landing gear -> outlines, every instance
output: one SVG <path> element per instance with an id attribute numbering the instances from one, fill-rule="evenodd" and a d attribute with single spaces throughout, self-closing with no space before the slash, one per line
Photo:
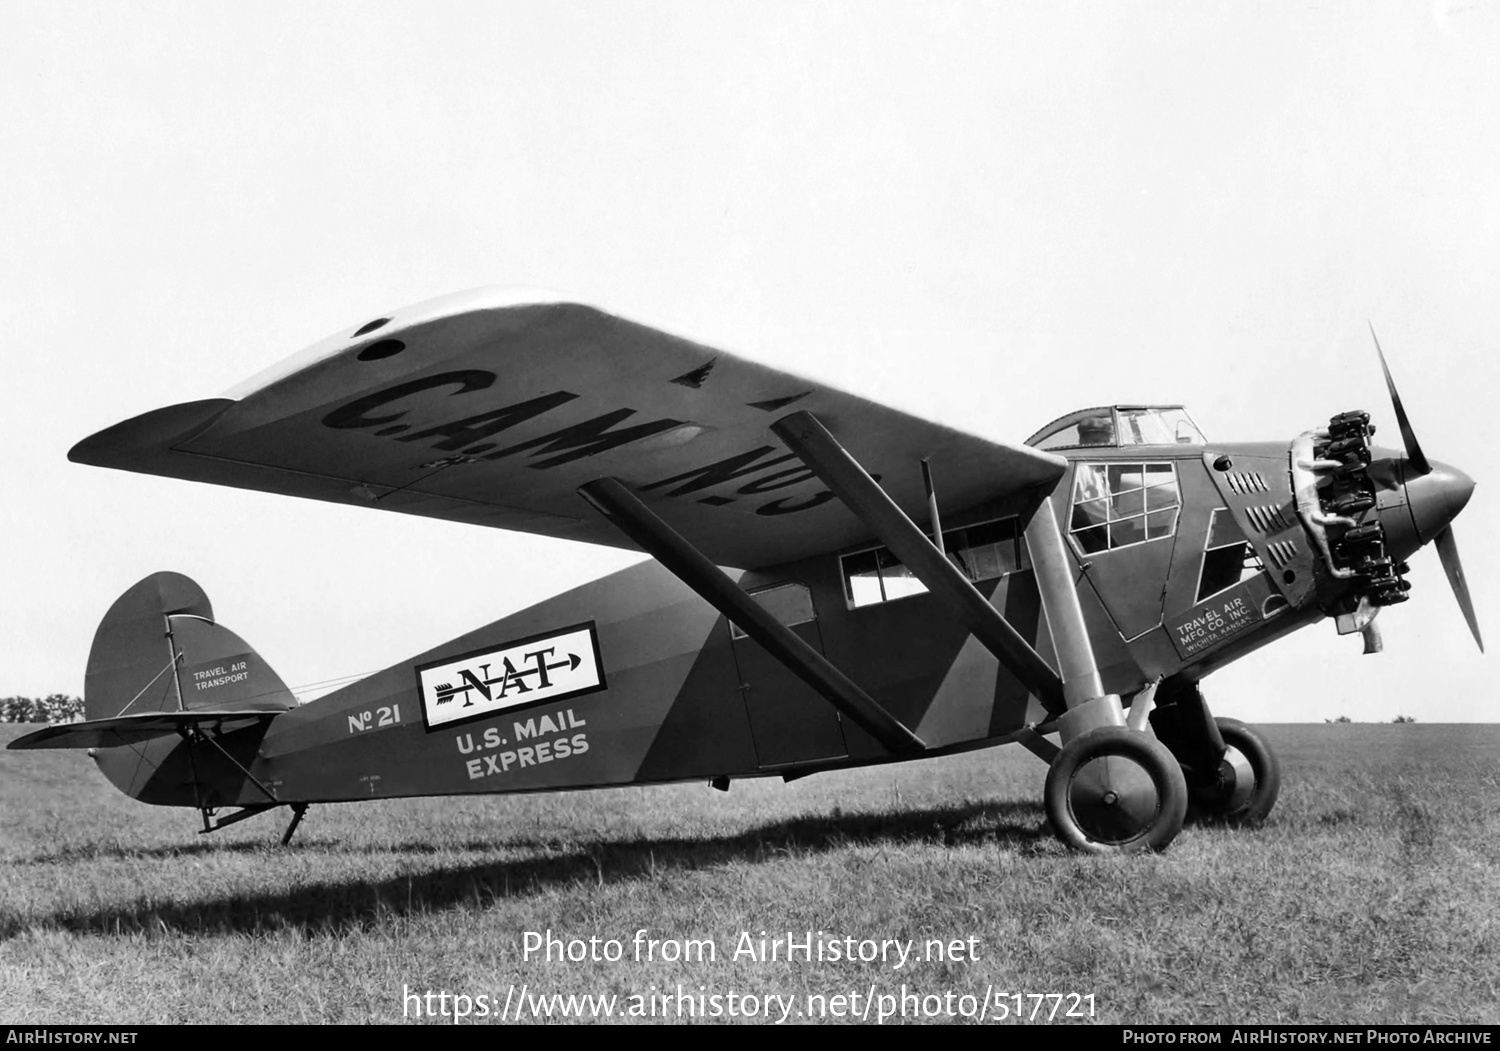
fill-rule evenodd
<path id="1" fill-rule="evenodd" d="M 1115 726 L 1101 726 L 1078 736 L 1065 745 L 1050 766 L 1045 785 L 1044 801 L 1048 818 L 1061 841 L 1078 851 L 1107 854 L 1164 849 L 1182 829 L 1188 802 L 1188 791 L 1181 766 L 1165 746 L 1146 734 Z"/>
<path id="2" fill-rule="evenodd" d="M 1191 794 L 1191 819 L 1233 825 L 1254 825 L 1264 820 L 1276 803 L 1280 787 L 1279 763 L 1261 737 L 1238 720 L 1212 717 L 1196 683 L 1169 684 L 1168 696 L 1170 702 L 1151 711 L 1151 727 L 1181 765 Z"/>
<path id="3" fill-rule="evenodd" d="M 1280 783 L 1279 764 L 1271 750 L 1253 730 L 1237 720 L 1216 717 L 1215 722 L 1226 747 L 1224 755 L 1212 777 L 1195 777 L 1191 792 L 1194 816 L 1202 820 L 1233 825 L 1253 825 L 1262 822 L 1272 809 L 1279 795 Z"/>

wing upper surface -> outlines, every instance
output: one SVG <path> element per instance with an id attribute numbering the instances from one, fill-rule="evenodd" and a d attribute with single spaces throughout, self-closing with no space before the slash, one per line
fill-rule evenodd
<path id="1" fill-rule="evenodd" d="M 931 458 L 945 510 L 958 510 L 1057 480 L 1065 462 L 1051 453 L 976 437 L 576 303 L 482 289 L 414 307 L 331 337 L 219 398 L 170 406 L 109 428 L 79 443 L 69 455 L 74 461 L 618 546 L 632 546 L 576 493 L 578 486 L 602 476 L 619 477 L 716 563 L 746 568 L 777 563 L 861 542 L 870 533 L 770 431 L 769 425 L 793 410 L 813 412 L 916 521 L 926 516 L 919 459 Z"/>

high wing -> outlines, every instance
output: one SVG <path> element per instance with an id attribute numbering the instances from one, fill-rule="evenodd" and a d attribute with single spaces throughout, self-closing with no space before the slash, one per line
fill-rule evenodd
<path id="1" fill-rule="evenodd" d="M 716 564 L 748 568 L 779 563 L 861 542 L 871 534 L 768 429 L 785 414 L 804 410 L 816 416 L 914 521 L 926 520 L 920 458 L 930 458 L 946 512 L 1055 482 L 1066 462 L 1052 454 L 969 435 L 582 305 L 486 288 L 408 308 L 328 338 L 218 398 L 178 404 L 125 421 L 80 442 L 69 455 L 78 462 L 624 547 L 630 543 L 576 493 L 579 485 L 610 475 L 626 483 Z"/>

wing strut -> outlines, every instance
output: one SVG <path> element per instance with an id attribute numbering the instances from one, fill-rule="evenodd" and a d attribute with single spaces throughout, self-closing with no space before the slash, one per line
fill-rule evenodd
<path id="1" fill-rule="evenodd" d="M 1027 642 L 914 523 L 812 414 L 801 410 L 777 421 L 770 428 L 850 508 L 928 589 L 941 598 L 988 650 L 1028 688 L 1053 715 L 1065 711 L 1063 682 Z"/>
<path id="2" fill-rule="evenodd" d="M 1050 500 L 1043 500 L 1026 529 L 1026 540 L 1036 574 L 1043 609 L 1058 657 L 1063 692 L 1069 710 L 1105 695 L 1070 569 L 1070 564 L 1058 521 Z"/>
<path id="3" fill-rule="evenodd" d="M 702 597 L 857 725 L 868 732 L 888 750 L 896 755 L 911 756 L 925 751 L 926 745 L 906 726 L 875 701 L 828 660 L 767 612 L 710 560 L 650 510 L 617 479 L 606 477 L 582 485 L 578 492 L 621 531 Z"/>

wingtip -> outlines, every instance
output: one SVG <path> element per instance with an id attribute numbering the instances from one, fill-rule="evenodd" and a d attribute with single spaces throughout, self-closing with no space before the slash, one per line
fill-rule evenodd
<path id="1" fill-rule="evenodd" d="M 92 466 L 134 468 L 141 452 L 162 450 L 207 427 L 234 402 L 228 399 L 212 398 L 169 406 L 145 413 L 103 429 L 77 442 L 67 453 L 68 461 Z"/>
<path id="2" fill-rule="evenodd" d="M 107 459 L 103 454 L 110 446 L 109 436 L 116 428 L 110 427 L 82 439 L 72 446 L 67 453 L 67 458 L 70 462 L 93 466 L 108 466 Z"/>

